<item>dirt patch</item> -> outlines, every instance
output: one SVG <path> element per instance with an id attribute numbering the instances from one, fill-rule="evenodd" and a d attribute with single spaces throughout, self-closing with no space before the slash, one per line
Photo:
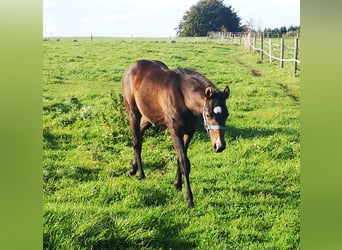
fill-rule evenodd
<path id="1" fill-rule="evenodd" d="M 251 70 L 252 74 L 257 77 L 261 77 L 262 76 L 261 72 L 256 69 L 252 66 L 243 61 L 239 58 L 234 55 L 230 55 L 228 56 L 235 60 L 240 64 L 242 65 L 250 70 Z"/>
<path id="2" fill-rule="evenodd" d="M 287 88 L 289 87 L 281 83 L 278 83 L 281 88 L 287 93 L 287 95 L 295 101 L 298 102 L 300 101 L 300 98 L 294 94 L 292 93 L 291 89 Z"/>

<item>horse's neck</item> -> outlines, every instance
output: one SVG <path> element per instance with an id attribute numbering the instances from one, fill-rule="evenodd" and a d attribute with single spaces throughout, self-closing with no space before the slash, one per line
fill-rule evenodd
<path id="1" fill-rule="evenodd" d="M 196 116 L 200 116 L 202 113 L 204 103 L 205 99 L 204 94 L 200 91 L 193 91 L 192 87 L 188 85 L 185 84 L 183 87 L 183 91 L 184 101 L 185 104 L 187 109 L 188 109 Z"/>

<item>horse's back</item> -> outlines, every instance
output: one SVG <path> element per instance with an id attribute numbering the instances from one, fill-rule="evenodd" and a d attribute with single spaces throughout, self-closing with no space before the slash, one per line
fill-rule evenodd
<path id="1" fill-rule="evenodd" d="M 160 61 L 156 60 L 138 60 L 129 66 L 124 75 L 122 81 L 122 87 L 124 88 L 134 84 L 139 84 L 144 77 L 144 75 L 148 75 L 146 74 L 152 75 L 149 72 L 156 74 L 156 72 L 163 70 L 168 70 L 168 68 L 166 64 Z M 134 82 L 134 78 L 138 78 L 138 80 Z"/>
<path id="2" fill-rule="evenodd" d="M 174 113 L 176 110 L 170 110 L 181 104 L 180 83 L 178 74 L 168 68 L 162 61 L 140 60 L 132 64 L 127 70 L 124 75 L 122 83 L 123 94 L 126 105 L 130 109 L 138 109 L 142 116 L 143 116 L 153 124 L 159 124 L 164 125 L 167 123 L 165 118 L 170 112 Z"/>
<path id="3" fill-rule="evenodd" d="M 152 60 L 153 64 L 154 63 L 161 68 L 165 70 L 168 70 L 169 69 L 167 65 L 164 63 L 158 60 Z"/>
<path id="4" fill-rule="evenodd" d="M 124 96 L 128 96 L 127 97 L 138 89 L 143 88 L 153 88 L 157 92 L 159 87 L 160 89 L 160 85 L 166 85 L 172 83 L 177 78 L 177 74 L 170 70 L 166 64 L 160 61 L 156 60 L 138 60 L 129 66 L 124 75 L 122 81 L 122 87 Z"/>

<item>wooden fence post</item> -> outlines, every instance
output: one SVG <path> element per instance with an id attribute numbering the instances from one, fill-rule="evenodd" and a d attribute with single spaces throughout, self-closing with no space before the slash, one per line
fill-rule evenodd
<path id="1" fill-rule="evenodd" d="M 280 53 L 280 67 L 283 68 L 284 64 L 284 60 L 283 62 L 284 56 L 284 40 L 285 39 L 281 38 L 281 42 Z"/>
<path id="2" fill-rule="evenodd" d="M 298 52 L 298 37 L 296 37 L 295 40 L 294 55 L 294 74 L 296 74 L 297 68 Z"/>
<path id="3" fill-rule="evenodd" d="M 269 39 L 269 60 L 271 64 L 272 62 L 272 41 L 270 37 Z"/>
<path id="4" fill-rule="evenodd" d="M 255 53 L 256 41 L 256 35 L 254 35 L 253 42 L 253 55 Z"/>
<path id="5" fill-rule="evenodd" d="M 264 57 L 263 48 L 263 33 L 261 33 L 260 36 L 260 49 L 261 57 L 261 61 L 263 61 L 263 55 Z"/>
<path id="6" fill-rule="evenodd" d="M 248 33 L 247 39 L 248 43 L 248 48 L 250 52 L 252 50 L 251 45 L 251 33 Z"/>
<path id="7" fill-rule="evenodd" d="M 244 42 L 245 48 L 249 51 L 251 51 L 251 42 L 250 35 L 251 35 L 249 32 L 248 34 L 244 34 Z"/>

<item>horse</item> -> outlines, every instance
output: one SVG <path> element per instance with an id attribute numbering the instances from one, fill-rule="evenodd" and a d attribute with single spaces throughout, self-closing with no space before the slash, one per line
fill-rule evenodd
<path id="1" fill-rule="evenodd" d="M 130 130 L 132 134 L 132 138 L 134 155 L 132 165 L 132 169 L 127 172 L 131 176 L 135 176 L 138 170 L 138 180 L 146 179 L 143 169 L 141 156 L 142 146 L 142 138 L 145 131 L 152 126 L 157 125 L 167 127 L 172 139 L 173 145 L 178 157 L 177 166 L 176 179 L 174 185 L 178 191 L 182 191 L 182 174 L 184 177 L 185 189 L 185 197 L 189 208 L 194 207 L 193 196 L 190 186 L 190 162 L 187 156 L 187 153 L 190 141 L 194 135 L 196 122 L 198 117 L 202 116 L 205 128 L 210 137 L 214 152 L 218 153 L 223 151 L 226 146 L 224 136 L 225 128 L 225 124 L 229 114 L 226 104 L 226 100 L 230 94 L 230 90 L 228 86 L 222 91 L 217 88 L 208 78 L 194 70 L 179 68 L 170 70 L 166 64 L 157 60 L 138 60 L 129 66 L 125 72 L 122 79 L 122 92 L 126 111 L 128 115 Z"/>

